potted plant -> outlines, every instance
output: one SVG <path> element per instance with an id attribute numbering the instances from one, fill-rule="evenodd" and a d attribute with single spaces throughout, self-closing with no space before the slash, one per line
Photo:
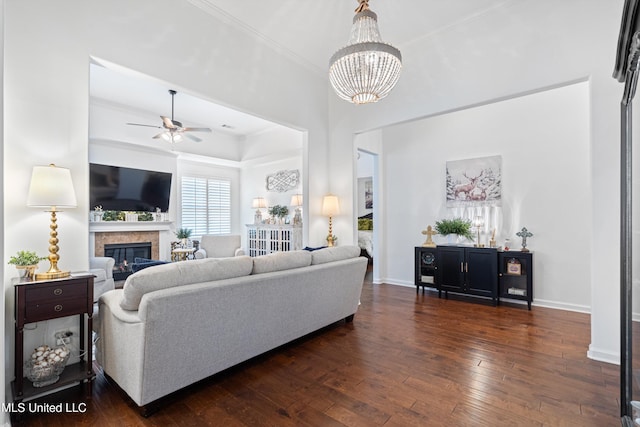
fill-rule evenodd
<path id="1" fill-rule="evenodd" d="M 474 237 L 471 230 L 471 221 L 460 218 L 455 218 L 453 219 L 445 219 L 436 221 L 435 226 L 435 230 L 438 234 L 446 236 L 449 235 L 455 235 L 466 238 L 472 241 Z"/>
<path id="2" fill-rule="evenodd" d="M 187 241 L 190 237 L 192 233 L 192 230 L 187 228 L 178 228 L 175 233 L 177 238 L 181 240 L 182 244 L 182 246 L 186 248 L 187 246 Z"/>
<path id="3" fill-rule="evenodd" d="M 278 218 L 280 223 L 282 223 L 282 220 L 288 215 L 289 211 L 287 206 L 279 205 L 275 205 L 270 208 L 269 208 L 268 212 L 272 217 L 276 217 Z"/>
<path id="4" fill-rule="evenodd" d="M 39 261 L 47 259 L 47 257 L 42 257 L 38 256 L 35 252 L 22 250 L 17 252 L 16 256 L 11 256 L 8 264 L 15 265 L 21 278 L 26 278 L 33 279 L 37 265 Z"/>

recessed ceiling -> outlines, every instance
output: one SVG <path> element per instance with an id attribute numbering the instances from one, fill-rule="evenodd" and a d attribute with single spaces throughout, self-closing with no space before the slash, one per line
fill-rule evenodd
<path id="1" fill-rule="evenodd" d="M 171 97 L 167 90 L 174 89 L 178 91 L 174 101 L 175 119 L 182 122 L 185 126 L 198 127 L 209 127 L 216 131 L 239 136 L 251 135 L 277 125 L 266 120 L 210 102 L 198 96 L 183 92 L 165 83 L 157 81 L 150 77 L 136 75 L 92 64 L 90 70 L 91 75 L 90 96 L 95 99 L 109 102 L 139 112 L 151 113 L 158 118 L 149 125 L 161 125 L 160 115 L 171 117 Z"/>

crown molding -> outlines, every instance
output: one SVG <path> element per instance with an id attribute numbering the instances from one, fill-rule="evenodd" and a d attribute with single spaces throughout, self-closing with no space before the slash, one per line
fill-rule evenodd
<path id="1" fill-rule="evenodd" d="M 254 28 L 250 26 L 218 7 L 209 0 L 188 0 L 189 3 L 224 23 L 240 30 L 246 34 L 256 39 L 262 44 L 267 46 L 282 55 L 288 58 L 312 72 L 322 76 L 326 75 L 327 70 L 321 69 L 315 65 L 301 57 L 291 50 L 272 39 L 267 37 Z"/>

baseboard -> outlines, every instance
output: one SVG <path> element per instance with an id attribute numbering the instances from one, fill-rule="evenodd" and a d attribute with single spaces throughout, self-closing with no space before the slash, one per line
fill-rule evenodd
<path id="1" fill-rule="evenodd" d="M 543 307 L 563 310 L 568 311 L 578 312 L 582 313 L 591 314 L 591 310 L 589 306 L 579 305 L 547 300 L 535 299 L 532 304 L 539 307 Z"/>
<path id="2" fill-rule="evenodd" d="M 590 307 L 588 306 L 564 303 L 560 302 L 546 300 L 534 299 L 532 306 L 542 307 L 583 313 L 590 314 Z M 405 281 L 386 278 L 376 284 L 384 283 L 392 285 L 399 286 L 415 288 L 414 282 Z M 640 320 L 640 314 L 639 317 Z"/>
<path id="3" fill-rule="evenodd" d="M 587 357 L 594 360 L 613 364 L 620 365 L 620 354 L 601 349 L 598 349 L 590 345 L 587 353 Z"/>

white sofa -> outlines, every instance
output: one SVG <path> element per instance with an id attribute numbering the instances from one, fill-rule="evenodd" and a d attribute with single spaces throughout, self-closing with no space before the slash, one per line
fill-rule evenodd
<path id="1" fill-rule="evenodd" d="M 281 252 L 254 258 L 246 256 L 218 259 L 202 259 L 150 267 L 128 277 L 123 289 L 118 289 L 105 293 L 99 300 L 99 321 L 96 359 L 105 371 L 142 409 L 143 414 L 154 410 L 160 398 L 205 378 L 340 320 L 351 321 L 357 310 L 367 263 L 358 246 L 340 246 L 310 252 L 306 251 Z"/>
<path id="2" fill-rule="evenodd" d="M 201 237 L 199 249 L 194 254 L 196 259 L 211 258 L 221 258 L 245 255 L 244 251 L 241 247 L 241 236 L 228 234 L 229 235 L 205 235 Z"/>

